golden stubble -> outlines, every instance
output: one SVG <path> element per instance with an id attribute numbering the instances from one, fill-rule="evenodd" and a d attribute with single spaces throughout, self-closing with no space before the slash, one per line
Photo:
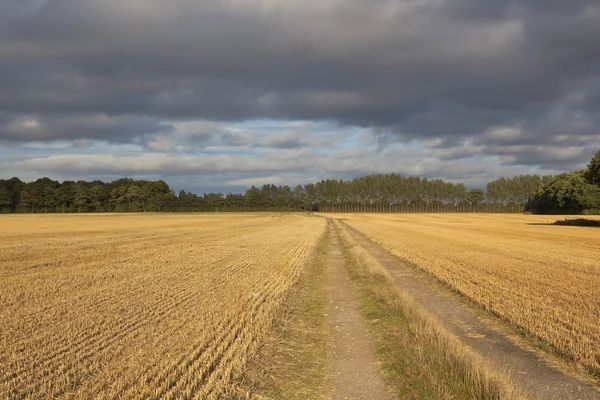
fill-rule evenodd
<path id="1" fill-rule="evenodd" d="M 222 398 L 233 390 L 232 383 L 268 332 L 288 291 L 297 281 L 326 226 L 323 219 L 298 215 L 249 214 L 157 215 L 9 216 L 0 219 L 0 398 Z"/>
<path id="2" fill-rule="evenodd" d="M 348 224 L 358 229 L 394 254 L 415 264 L 466 296 L 514 324 L 522 327 L 594 374 L 600 375 L 600 228 L 554 226 L 549 224 L 563 217 L 555 216 L 542 216 L 482 214 L 345 214 L 336 216 L 345 218 Z"/>

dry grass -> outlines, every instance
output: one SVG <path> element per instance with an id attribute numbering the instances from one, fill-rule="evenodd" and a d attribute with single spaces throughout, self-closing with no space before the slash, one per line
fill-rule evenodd
<path id="1" fill-rule="evenodd" d="M 383 214 L 376 215 L 346 214 L 347 223 L 358 229 L 396 255 L 413 263 L 479 304 L 538 338 L 555 350 L 584 367 L 596 377 L 600 377 L 600 230 L 579 227 L 553 226 L 556 216 L 538 216 L 475 214 Z"/>
<path id="2" fill-rule="evenodd" d="M 233 381 L 269 330 L 289 289 L 295 284 L 325 227 L 325 220 L 300 216 L 244 215 L 213 215 L 176 216 L 154 215 L 102 216 L 0 216 L 0 398 L 220 398 L 229 396 Z"/>

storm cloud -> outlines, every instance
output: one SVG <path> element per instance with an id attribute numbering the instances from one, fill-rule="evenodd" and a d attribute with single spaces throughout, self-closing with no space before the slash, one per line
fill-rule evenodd
<path id="1" fill-rule="evenodd" d="M 301 175 L 306 165 L 276 164 L 275 153 L 295 149 L 307 150 L 322 168 L 307 172 L 306 177 L 346 176 L 356 173 L 411 171 L 410 166 L 421 165 L 421 173 L 444 178 L 472 178 L 486 171 L 481 180 L 515 172 L 558 171 L 581 167 L 600 146 L 600 5 L 597 1 L 387 0 L 309 0 L 298 2 L 263 0 L 235 0 L 224 2 L 201 0 L 146 1 L 87 0 L 4 0 L 0 5 L 0 146 L 18 148 L 23 157 L 16 160 L 0 152 L 3 174 L 25 170 L 54 171 L 38 160 L 43 156 L 57 165 L 61 157 L 87 157 L 81 153 L 47 148 L 44 154 L 26 154 L 26 143 L 94 141 L 108 147 L 95 146 L 102 159 L 89 158 L 81 173 L 109 173 L 113 175 L 143 172 L 119 161 L 107 170 L 102 160 L 129 155 L 143 158 L 155 174 L 209 174 L 224 170 L 241 174 L 234 182 L 248 182 L 261 175 L 270 179 L 291 174 Z M 218 168 L 207 169 L 185 157 L 204 158 L 197 152 L 212 149 L 211 157 L 221 157 Z M 243 126 L 247 121 L 275 121 L 282 126 L 273 130 Z M 345 164 L 341 155 L 354 149 L 374 153 Z M 124 154 L 118 146 L 136 145 L 140 154 Z M 179 154 L 180 163 L 165 163 L 165 159 Z M 389 161 L 388 157 L 398 151 L 406 158 Z M 302 128 L 285 125 L 298 120 Z M 406 157 L 410 151 L 421 158 Z"/>

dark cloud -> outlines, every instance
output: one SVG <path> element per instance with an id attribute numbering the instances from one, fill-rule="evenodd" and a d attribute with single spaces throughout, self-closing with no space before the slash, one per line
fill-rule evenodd
<path id="1" fill-rule="evenodd" d="M 17 141 L 37 141 L 93 139 L 119 143 L 128 143 L 134 138 L 143 135 L 161 132 L 167 133 L 173 131 L 173 127 L 153 117 L 147 116 L 136 116 L 126 115 L 108 116 L 104 114 L 54 114 L 32 113 L 18 115 L 0 111 L 0 140 Z"/>
<path id="2" fill-rule="evenodd" d="M 600 4 L 595 0 L 529 0 L 525 1 L 471 0 L 308 0 L 303 2 L 178 0 L 171 1 L 55 0 L 3 0 L 0 5 L 0 139 L 13 142 L 90 139 L 119 143 L 137 143 L 157 152 L 199 148 L 219 138 L 225 145 L 267 147 L 285 149 L 311 147 L 310 133 L 277 133 L 264 137 L 251 132 L 235 132 L 219 126 L 184 128 L 180 125 L 198 120 L 228 122 L 261 118 L 333 121 L 341 126 L 371 127 L 379 141 L 379 153 L 392 143 L 421 141 L 436 149 L 442 160 L 460 159 L 475 154 L 501 157 L 507 165 L 561 167 L 589 154 L 591 145 L 596 145 L 600 113 Z"/>
<path id="3" fill-rule="evenodd" d="M 307 143 L 304 138 L 305 135 L 300 132 L 296 131 L 285 131 L 283 132 L 278 132 L 267 135 L 265 139 L 260 142 L 260 146 L 267 147 L 283 149 L 291 149 L 305 147 Z"/>

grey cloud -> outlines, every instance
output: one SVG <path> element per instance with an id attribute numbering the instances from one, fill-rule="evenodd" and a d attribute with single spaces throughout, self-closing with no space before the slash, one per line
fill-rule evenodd
<path id="1" fill-rule="evenodd" d="M 557 162 L 569 163 L 573 163 L 579 160 L 585 160 L 585 149 L 579 146 L 566 147 L 562 147 L 540 144 L 542 145 L 521 145 L 497 146 L 487 150 L 494 154 L 503 155 L 506 163 L 520 165 L 545 165 L 552 164 L 556 165 Z"/>
<path id="2" fill-rule="evenodd" d="M 334 121 L 341 126 L 355 125 L 373 128 L 380 141 L 380 153 L 389 143 L 438 140 L 439 154 L 445 161 L 476 154 L 503 157 L 507 164 L 560 166 L 588 153 L 588 147 L 596 144 L 600 115 L 600 5 L 596 0 L 546 1 L 448 0 L 444 1 L 356 0 L 308 0 L 300 2 L 179 0 L 170 1 L 120 2 L 97 0 L 5 0 L 0 7 L 0 139 L 15 141 L 67 140 L 86 139 L 139 143 L 156 151 L 181 148 L 199 148 L 217 137 L 224 143 L 235 146 L 261 145 L 285 149 L 310 145 L 312 139 L 283 133 L 259 140 L 258 135 L 211 128 L 195 135 L 182 134 L 167 121 L 211 120 L 225 122 L 260 118 Z M 551 146 L 569 147 L 569 140 L 575 150 L 568 152 Z M 472 138 L 471 147 L 459 149 L 466 139 Z M 509 133 L 512 127 L 519 128 L 519 134 Z"/>
<path id="3" fill-rule="evenodd" d="M 13 114 L 0 111 L 0 140 L 20 142 L 51 140 L 72 140 L 91 139 L 122 143 L 130 142 L 132 138 L 147 134 L 172 131 L 173 127 L 153 117 L 140 117 L 126 115 L 118 116 L 109 116 L 105 114 L 41 114 L 37 113 L 25 114 Z"/>
<path id="4" fill-rule="evenodd" d="M 289 149 L 302 147 L 306 145 L 307 143 L 304 138 L 305 135 L 300 132 L 296 131 L 284 131 L 282 132 L 278 132 L 267 135 L 264 140 L 260 141 L 260 146 L 284 149 Z"/>
<path id="5" fill-rule="evenodd" d="M 147 149 L 159 151 L 176 150 L 182 150 L 186 151 L 198 149 L 204 147 L 213 139 L 220 139 L 221 137 L 230 135 L 230 132 L 220 124 L 214 122 L 201 120 L 199 121 L 176 121 L 169 124 L 171 129 L 166 132 L 162 132 L 158 134 L 145 134 L 140 140 L 141 144 Z"/>
<path id="6" fill-rule="evenodd" d="M 286 155 L 279 154 L 273 157 L 263 157 L 220 155 L 209 154 L 197 155 L 165 154 L 118 155 L 106 154 L 64 154 L 30 158 L 18 161 L 0 163 L 1 168 L 5 169 L 62 173 L 75 170 L 82 174 L 119 176 L 128 175 L 161 175 L 165 176 L 215 174 L 237 172 L 243 171 L 247 172 L 262 173 L 272 171 L 284 172 L 299 168 L 306 168 L 310 166 L 310 161 L 306 158 L 291 157 L 291 155 L 298 156 L 297 152 Z"/>
<path id="7" fill-rule="evenodd" d="M 231 146 L 246 146 L 251 144 L 255 142 L 257 135 L 251 132 L 240 132 L 230 131 L 221 136 L 222 140 L 227 144 Z"/>
<path id="8" fill-rule="evenodd" d="M 81 179 L 82 175 L 96 179 L 108 180 L 124 176 L 161 178 L 174 183 L 176 187 L 190 190 L 208 188 L 225 191 L 261 183 L 261 179 L 267 177 L 269 182 L 293 183 L 304 183 L 325 178 L 346 179 L 373 173 L 397 173 L 447 179 L 481 186 L 501 173 L 509 175 L 536 172 L 547 174 L 561 172 L 549 164 L 541 168 L 519 165 L 504 159 L 502 155 L 486 155 L 481 148 L 467 141 L 457 148 L 439 148 L 416 145 L 408 147 L 392 147 L 382 153 L 374 149 L 339 149 L 326 153 L 318 153 L 309 148 L 291 149 L 256 149 L 256 153 L 246 154 L 184 154 L 162 153 L 130 154 L 87 154 L 81 153 L 45 155 L 21 154 L 0 161 L 1 178 L 16 173 L 24 178 L 31 177 L 50 176 L 56 179 Z M 509 156 L 516 153 L 523 157 L 529 152 L 535 151 L 538 156 L 551 149 L 541 147 L 534 149 L 504 149 Z M 557 155 L 567 162 L 575 156 L 581 155 L 576 150 L 570 149 Z M 537 162 L 546 163 L 542 158 Z"/>

